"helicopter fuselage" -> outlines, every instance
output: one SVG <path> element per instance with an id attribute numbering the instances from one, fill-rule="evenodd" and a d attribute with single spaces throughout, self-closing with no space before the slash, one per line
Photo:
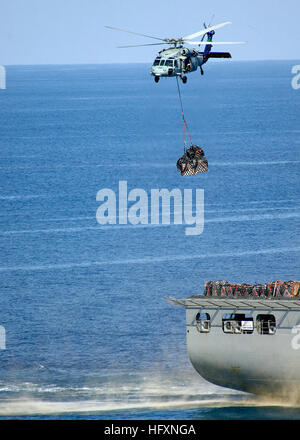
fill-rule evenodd
<path id="1" fill-rule="evenodd" d="M 161 50 L 155 60 L 153 64 L 150 72 L 155 78 L 157 83 L 160 77 L 165 77 L 180 76 L 183 80 L 186 74 L 197 70 L 197 68 L 202 66 L 207 60 L 203 53 L 199 52 L 194 49 L 190 49 L 185 47 L 175 47 Z"/>

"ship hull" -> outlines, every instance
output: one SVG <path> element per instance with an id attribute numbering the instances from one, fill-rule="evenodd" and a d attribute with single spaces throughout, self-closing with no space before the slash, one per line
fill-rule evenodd
<path id="1" fill-rule="evenodd" d="M 278 337 L 275 344 L 264 341 L 250 340 L 250 335 L 242 338 L 243 335 L 234 335 L 235 341 L 229 341 L 230 335 L 212 336 L 210 335 L 199 338 L 190 331 L 187 340 L 188 352 L 191 363 L 199 374 L 208 381 L 221 386 L 243 391 L 261 394 L 272 393 L 276 391 L 279 395 L 287 388 L 294 388 L 300 386 L 300 376 L 299 369 L 300 363 L 299 352 L 295 353 L 291 353 L 289 348 L 290 338 L 285 336 Z"/>
<path id="2" fill-rule="evenodd" d="M 217 305 L 206 302 L 204 297 L 197 308 L 194 299 L 192 303 L 186 303 L 186 327 L 187 347 L 189 358 L 196 371 L 206 380 L 220 386 L 257 394 L 279 394 L 292 393 L 300 396 L 300 308 L 299 301 L 280 300 L 262 304 L 258 302 L 244 301 L 238 303 L 234 300 L 226 300 L 226 304 L 222 306 L 222 301 L 217 301 Z M 224 332 L 224 316 L 242 314 L 250 317 L 253 327 L 252 332 L 230 333 Z M 263 334 L 258 331 L 259 316 L 273 317 L 275 325 L 271 333 Z M 197 315 L 206 313 L 210 316 L 209 330 L 201 331 L 197 322 Z"/>

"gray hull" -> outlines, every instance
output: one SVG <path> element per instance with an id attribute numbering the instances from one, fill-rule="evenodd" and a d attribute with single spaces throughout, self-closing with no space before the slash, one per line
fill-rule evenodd
<path id="1" fill-rule="evenodd" d="M 186 330 L 188 354 L 191 362 L 198 373 L 208 381 L 221 386 L 243 391 L 261 394 L 280 394 L 291 393 L 300 394 L 300 301 L 293 299 L 238 299 L 210 298 L 200 296 L 179 300 L 170 300 L 186 307 Z M 227 321 L 223 319 L 230 314 L 245 314 L 251 322 L 252 327 L 251 332 L 241 330 L 240 322 L 238 332 L 227 333 L 224 326 Z M 261 332 L 260 316 L 275 319 L 275 325 L 267 332 Z M 203 323 L 196 318 L 200 314 L 206 313 L 210 318 L 203 327 Z"/>

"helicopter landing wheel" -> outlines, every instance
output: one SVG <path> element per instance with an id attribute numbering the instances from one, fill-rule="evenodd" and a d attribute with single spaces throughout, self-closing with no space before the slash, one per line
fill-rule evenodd
<path id="1" fill-rule="evenodd" d="M 187 81 L 187 77 L 185 76 L 182 77 L 182 82 L 185 84 Z"/>
<path id="2" fill-rule="evenodd" d="M 158 83 L 160 78 L 158 77 L 160 76 L 155 76 L 154 79 L 156 83 Z"/>

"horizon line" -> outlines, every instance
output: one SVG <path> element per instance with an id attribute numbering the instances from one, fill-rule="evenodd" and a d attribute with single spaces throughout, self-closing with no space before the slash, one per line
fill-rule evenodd
<path id="1" fill-rule="evenodd" d="M 15 63 L 7 64 L 0 64 L 3 66 L 41 66 L 58 66 L 75 65 L 79 66 L 88 65 L 124 65 L 128 64 L 132 65 L 139 64 L 143 65 L 151 63 L 146 61 L 140 62 L 127 62 L 108 62 L 104 63 L 90 62 L 60 63 L 33 63 L 13 64 Z M 295 58 L 295 59 L 286 58 L 280 59 L 242 59 L 236 60 L 238 59 L 222 60 L 221 63 L 234 62 L 273 62 L 278 61 L 276 62 L 289 61 L 294 62 L 296 61 L 300 63 L 300 59 Z M 220 64 L 220 61 L 214 61 L 216 63 Z"/>

